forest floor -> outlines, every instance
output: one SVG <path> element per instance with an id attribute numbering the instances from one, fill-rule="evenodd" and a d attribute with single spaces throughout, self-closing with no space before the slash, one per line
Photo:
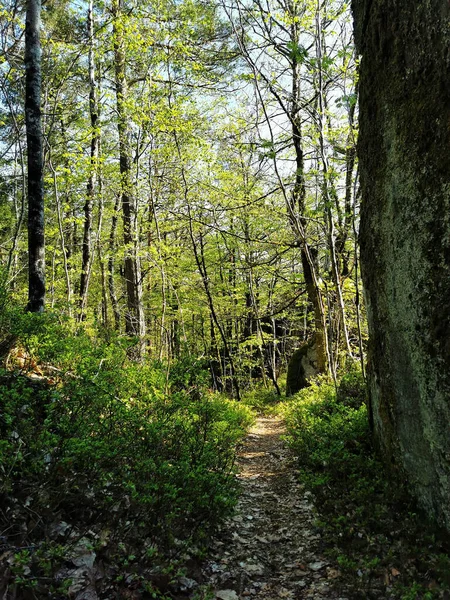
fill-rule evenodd
<path id="1" fill-rule="evenodd" d="M 242 492 L 235 515 L 225 525 L 211 546 L 212 550 L 205 563 L 203 570 L 203 579 L 218 600 L 236 600 L 240 598 L 253 597 L 265 600 L 286 599 L 333 599 L 346 600 L 347 596 L 337 584 L 341 574 L 337 567 L 329 562 L 322 553 L 323 547 L 320 534 L 314 524 L 315 516 L 312 494 L 298 482 L 298 471 L 295 458 L 286 447 L 282 437 L 285 432 L 284 424 L 281 418 L 260 416 L 242 445 L 238 458 L 239 478 L 242 484 Z"/>

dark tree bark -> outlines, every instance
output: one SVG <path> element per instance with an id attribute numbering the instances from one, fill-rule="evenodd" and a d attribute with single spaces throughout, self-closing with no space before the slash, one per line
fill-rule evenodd
<path id="1" fill-rule="evenodd" d="M 359 156 L 362 192 L 361 236 L 361 259 L 370 330 L 369 375 L 372 420 L 376 438 L 383 453 L 405 472 L 418 499 L 427 512 L 450 530 L 450 244 L 450 80 L 448 75 L 450 66 L 450 3 L 442 0 L 353 0 L 357 46 L 361 55 Z"/>
<path id="2" fill-rule="evenodd" d="M 83 237 L 82 260 L 80 283 L 80 311 L 79 315 L 80 321 L 84 318 L 87 305 L 90 274 L 93 259 L 92 236 L 93 209 L 96 191 L 99 149 L 100 141 L 99 128 L 99 108 L 97 98 L 97 88 L 95 75 L 94 44 L 94 27 L 93 0 L 90 0 L 88 7 L 88 21 L 87 26 L 89 38 L 89 56 L 88 60 L 89 78 L 89 108 L 91 128 L 90 161 L 90 171 L 87 185 L 85 205 L 84 206 L 84 228 Z"/>
<path id="3" fill-rule="evenodd" d="M 116 235 L 118 220 L 118 214 L 120 201 L 120 197 L 117 196 L 114 207 L 111 225 L 109 240 L 108 274 L 108 288 L 113 312 L 114 316 L 115 330 L 120 332 L 120 320 L 121 318 L 116 290 L 114 277 L 115 271 L 115 262 L 114 257 L 116 250 Z"/>
<path id="4" fill-rule="evenodd" d="M 43 174 L 43 143 L 41 113 L 41 59 L 40 36 L 40 22 L 41 0 L 28 0 L 26 14 L 25 53 L 26 89 L 25 110 L 27 145 L 28 171 L 28 243 L 29 265 L 29 285 L 27 309 L 31 312 L 40 312 L 44 311 L 45 293 L 45 249 L 44 226 L 44 197 Z"/>
<path id="5" fill-rule="evenodd" d="M 127 297 L 127 311 L 125 317 L 126 333 L 139 339 L 137 350 L 137 358 L 141 359 L 145 352 L 145 341 L 146 327 L 142 299 L 143 291 L 140 260 L 138 253 L 138 237 L 137 200 L 134 193 L 131 177 L 131 163 L 130 134 L 127 117 L 126 108 L 128 85 L 126 74 L 125 53 L 123 31 L 119 21 L 122 9 L 121 0 L 113 0 L 112 10 L 114 19 L 114 53 L 116 97 L 118 124 L 120 173 L 121 177 L 121 197 L 123 221 L 123 240 L 126 251 L 124 265 L 124 274 Z"/>
<path id="6" fill-rule="evenodd" d="M 300 107 L 302 98 L 301 89 L 301 60 L 296 51 L 292 52 L 290 59 L 292 74 L 292 105 L 290 113 L 291 131 L 296 160 L 296 167 L 295 180 L 291 198 L 291 205 L 289 209 L 289 218 L 293 231 L 297 235 L 301 248 L 301 258 L 308 299 L 313 309 L 314 315 L 314 346 L 316 357 L 317 372 L 326 372 L 327 367 L 332 368 L 328 350 L 328 343 L 326 327 L 325 311 L 321 294 L 318 284 L 317 267 L 312 249 L 308 245 L 306 233 L 307 223 L 305 217 L 306 207 L 305 203 L 306 199 L 305 167 L 304 160 L 302 128 L 302 116 Z M 293 49 L 299 48 L 300 43 L 300 24 L 295 18 L 298 14 L 298 7 L 293 3 L 289 3 L 289 9 L 293 19 L 290 29 L 290 39 Z"/>

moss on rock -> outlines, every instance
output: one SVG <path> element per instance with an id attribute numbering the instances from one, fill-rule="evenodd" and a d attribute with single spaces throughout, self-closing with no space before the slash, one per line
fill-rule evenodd
<path id="1" fill-rule="evenodd" d="M 317 351 L 314 337 L 305 343 L 299 348 L 293 352 L 288 365 L 286 387 L 286 395 L 291 396 L 309 385 L 309 380 L 319 372 L 317 365 Z"/>
<path id="2" fill-rule="evenodd" d="M 355 32 L 361 58 L 359 152 L 362 196 L 360 240 L 362 269 L 370 329 L 369 372 L 370 402 L 376 439 L 386 458 L 405 472 L 418 499 L 427 512 L 450 530 L 450 189 L 450 81 L 448 75 L 450 64 L 450 4 L 439 0 L 354 0 Z"/>

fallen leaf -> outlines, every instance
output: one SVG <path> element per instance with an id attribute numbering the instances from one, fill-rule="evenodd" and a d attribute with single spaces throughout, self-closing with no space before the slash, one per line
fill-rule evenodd
<path id="1" fill-rule="evenodd" d="M 327 575 L 328 579 L 334 579 L 338 578 L 341 574 L 339 570 L 333 568 L 329 568 L 328 570 L 327 568 Z"/>
<path id="2" fill-rule="evenodd" d="M 193 579 L 192 579 L 185 577 L 181 577 L 177 580 L 182 589 L 187 590 L 191 590 L 198 586 L 198 582 Z"/>
<path id="3" fill-rule="evenodd" d="M 244 567 L 245 571 L 249 574 L 258 575 L 263 575 L 264 571 L 264 566 L 259 564 L 246 564 Z"/>
<path id="4" fill-rule="evenodd" d="M 261 543 L 266 544 L 270 543 L 269 542 L 269 540 L 263 537 L 257 536 L 255 536 L 255 539 Z"/>

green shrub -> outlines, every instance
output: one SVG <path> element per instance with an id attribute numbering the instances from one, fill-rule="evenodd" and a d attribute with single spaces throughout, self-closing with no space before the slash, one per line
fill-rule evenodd
<path id="1" fill-rule="evenodd" d="M 13 544 L 40 547 L 49 536 L 55 522 L 68 522 L 71 530 L 110 531 L 110 544 L 139 545 L 143 548 L 152 544 L 166 551 L 184 541 L 202 540 L 233 508 L 237 495 L 234 465 L 236 444 L 244 435 L 252 420 L 250 408 L 207 391 L 203 367 L 198 362 L 186 359 L 170 368 L 159 361 L 142 366 L 127 360 L 126 343 L 112 336 L 106 341 L 92 336 L 69 320 L 60 324 L 54 316 L 25 315 L 19 312 L 13 327 L 18 344 L 23 346 L 48 377 L 22 372 L 0 371 L 0 515 L 0 530 L 6 530 Z M 40 517 L 31 526 L 35 514 Z"/>
<path id="2" fill-rule="evenodd" d="M 347 479 L 351 476 L 360 454 L 366 450 L 370 437 L 368 426 L 367 412 L 365 404 L 361 404 L 361 399 L 352 398 L 348 401 L 343 401 L 338 389 L 337 394 L 334 384 L 321 377 L 309 387 L 302 390 L 286 405 L 285 414 L 289 433 L 288 440 L 295 452 L 300 458 L 302 467 L 311 471 L 322 470 L 324 467 L 338 473 Z"/>
<path id="3" fill-rule="evenodd" d="M 207 528 L 215 524 L 218 518 L 229 512 L 235 497 L 234 478 L 230 477 L 234 460 L 235 446 L 251 419 L 249 410 L 233 402 L 204 393 L 192 396 L 185 392 L 174 393 L 168 396 L 154 385 L 159 376 L 148 377 L 148 370 L 129 365 L 117 373 L 104 370 L 94 380 L 65 377 L 59 385 L 36 387 L 29 378 L 3 373 L 0 385 L 1 408 L 0 421 L 2 440 L 0 447 L 1 469 L 3 473 L 2 493 L 8 491 L 18 497 L 25 487 L 30 508 L 40 503 L 43 494 L 48 497 L 50 511 L 63 511 L 66 520 L 89 522 L 107 521 L 125 506 L 127 515 L 146 522 L 143 534 L 168 538 L 188 535 L 194 525 L 201 523 Z"/>
<path id="4" fill-rule="evenodd" d="M 344 374 L 340 380 L 339 383 L 336 394 L 336 398 L 339 403 L 344 404 L 352 408 L 358 409 L 360 407 L 367 401 L 367 387 L 360 370 L 353 369 Z"/>
<path id="5" fill-rule="evenodd" d="M 359 373 L 351 372 L 343 376 L 337 387 L 325 378 L 321 378 L 294 396 L 283 408 L 288 428 L 288 441 L 299 458 L 300 478 L 314 494 L 318 511 L 317 525 L 321 528 L 324 543 L 331 559 L 337 562 L 343 577 L 352 579 L 350 587 L 360 593 L 354 597 L 374 598 L 386 597 L 406 600 L 414 598 L 440 598 L 449 585 L 449 562 L 448 545 L 434 537 L 431 541 L 424 518 L 417 510 L 402 478 L 398 475 L 394 486 L 374 450 L 367 416 L 365 386 Z M 428 531 L 433 531 L 428 523 Z"/>
<path id="6" fill-rule="evenodd" d="M 263 414 L 269 414 L 277 411 L 280 400 L 280 397 L 273 388 L 268 389 L 260 385 L 253 389 L 245 392 L 243 396 L 242 401 L 245 405 Z"/>

